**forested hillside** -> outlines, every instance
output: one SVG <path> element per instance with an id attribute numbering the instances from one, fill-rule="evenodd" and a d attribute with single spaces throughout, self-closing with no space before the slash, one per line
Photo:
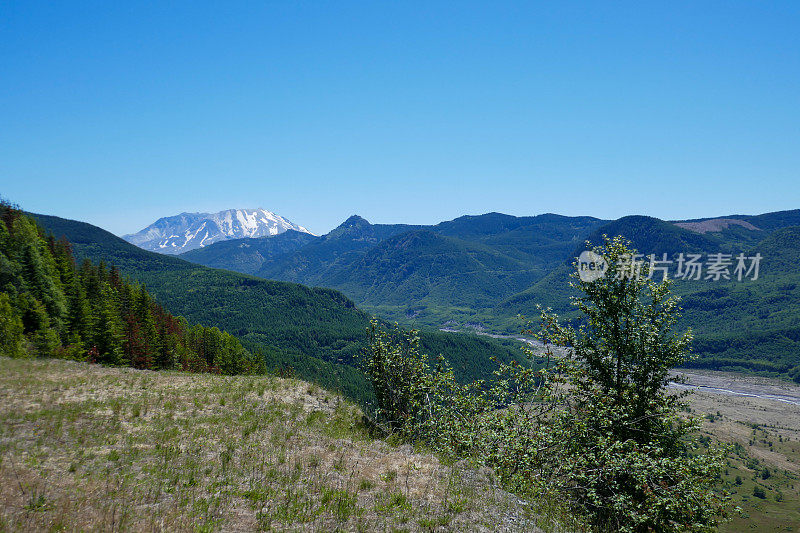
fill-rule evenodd
<path id="1" fill-rule="evenodd" d="M 570 217 L 548 214 L 531 217 L 517 217 L 495 213 L 476 216 L 466 216 L 431 226 L 372 224 L 360 217 L 354 215 L 328 234 L 297 249 L 265 258 L 261 251 L 267 244 L 242 240 L 235 251 L 223 243 L 217 243 L 182 256 L 196 263 L 250 273 L 266 279 L 290 281 L 341 290 L 361 307 L 386 318 L 410 324 L 439 327 L 450 320 L 479 319 L 482 312 L 489 311 L 497 302 L 526 289 L 553 269 L 594 229 L 605 221 L 590 217 Z M 278 237 L 264 239 L 275 242 L 271 250 L 279 248 Z M 262 266 L 253 272 L 252 266 L 258 263 Z M 223 248 L 232 253 L 227 256 L 222 253 Z"/>
<path id="2" fill-rule="evenodd" d="M 725 253 L 733 255 L 743 253 L 749 258 L 760 252 L 762 257 L 758 279 L 735 280 L 677 279 L 672 290 L 682 297 L 683 316 L 679 324 L 683 328 L 691 328 L 695 336 L 694 349 L 699 358 L 690 365 L 712 369 L 766 373 L 800 380 L 800 271 L 797 265 L 799 226 L 780 228 L 780 224 L 794 222 L 796 211 L 749 217 L 770 230 L 760 228 L 751 230 L 738 226 L 731 226 L 720 231 L 711 231 L 700 234 L 651 217 L 625 217 L 600 228 L 589 237 L 590 242 L 598 243 L 602 235 L 622 235 L 631 240 L 635 248 L 645 254 L 667 254 L 672 257 L 679 253 Z M 568 299 L 578 294 L 567 285 L 573 268 L 569 259 L 529 289 L 506 300 L 498 306 L 494 316 L 535 315 L 536 303 L 550 307 L 569 319 L 578 316 Z M 577 256 L 582 247 L 575 250 L 570 258 Z M 502 321 L 497 321 L 498 327 L 503 327 Z"/>
<path id="3" fill-rule="evenodd" d="M 76 257 L 117 264 L 122 274 L 144 284 L 158 302 L 171 312 L 185 317 L 189 320 L 215 326 L 237 336 L 248 350 L 262 352 L 268 370 L 293 373 L 300 377 L 343 392 L 352 398 L 364 401 L 371 397 L 370 387 L 354 364 L 355 357 L 367 344 L 368 314 L 356 308 L 353 302 L 340 293 L 330 289 L 311 288 L 293 283 L 270 281 L 251 276 L 195 265 L 174 257 L 141 250 L 108 232 L 89 224 L 43 215 L 34 215 L 41 225 L 58 237 L 64 236 L 72 242 Z M 468 380 L 484 377 L 496 367 L 491 358 L 507 361 L 521 357 L 518 349 L 491 339 L 466 335 L 455 336 L 435 331 L 421 331 L 422 347 L 434 356 L 441 354 L 452 363 L 461 379 Z"/>
<path id="4" fill-rule="evenodd" d="M 264 373 L 264 359 L 247 351 L 236 338 L 218 329 L 189 324 L 184 318 L 175 317 L 154 301 L 142 285 L 126 281 L 116 266 L 107 267 L 102 261 L 95 264 L 86 259 L 76 266 L 69 241 L 45 233 L 33 219 L 6 203 L 0 203 L 0 355 L 15 357 L 38 356 L 53 356 L 147 369 L 176 369 L 231 374 Z"/>
<path id="5" fill-rule="evenodd" d="M 214 243 L 219 246 L 207 246 L 179 254 L 181 258 L 196 264 L 202 264 L 209 267 L 226 269 L 247 274 L 254 274 L 267 262 L 294 251 L 312 242 L 319 240 L 319 237 L 306 233 L 293 230 L 288 230 L 277 235 L 254 238 L 235 239 Z"/>
<path id="6" fill-rule="evenodd" d="M 695 331 L 695 349 L 701 358 L 693 364 L 709 368 L 754 371 L 793 377 L 800 375 L 800 348 L 796 324 L 800 318 L 799 269 L 788 254 L 794 254 L 790 227 L 800 225 L 800 209 L 752 216 L 741 215 L 670 222 L 647 216 L 627 216 L 610 222 L 588 217 L 565 217 L 551 214 L 532 217 L 517 217 L 495 213 L 477 216 L 466 216 L 432 226 L 375 225 L 355 216 L 327 235 L 294 250 L 260 259 L 254 253 L 261 244 L 241 242 L 229 258 L 221 253 L 221 244 L 213 244 L 199 251 L 191 260 L 237 270 L 255 259 L 262 265 L 254 274 L 269 279 L 287 279 L 341 290 L 361 307 L 383 317 L 414 325 L 468 329 L 475 327 L 508 334 L 518 334 L 524 323 L 518 316 L 536 316 L 536 305 L 549 306 L 568 317 L 575 315 L 568 298 L 573 294 L 568 284 L 574 258 L 584 249 L 584 240 L 599 243 L 603 235 L 625 235 L 642 254 L 711 254 L 763 254 L 763 263 L 759 280 L 743 282 L 724 280 L 680 280 L 673 289 L 682 296 L 685 313 L 681 325 Z"/>

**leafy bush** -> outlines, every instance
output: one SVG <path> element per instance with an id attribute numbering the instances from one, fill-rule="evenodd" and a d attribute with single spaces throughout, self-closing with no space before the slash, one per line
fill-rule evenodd
<path id="1" fill-rule="evenodd" d="M 363 357 L 363 370 L 372 382 L 377 405 L 377 418 L 388 425 L 391 430 L 404 432 L 409 436 L 415 436 L 415 430 L 423 421 L 427 410 L 425 409 L 431 386 L 428 374 L 427 356 L 419 354 L 419 337 L 415 331 L 403 331 L 397 325 L 390 334 L 383 330 L 376 319 L 372 319 L 370 326 L 370 342 L 367 357 Z"/>
<path id="2" fill-rule="evenodd" d="M 670 295 L 669 282 L 655 283 L 647 278 L 647 265 L 638 265 L 644 277 L 617 276 L 617 266 L 633 253 L 621 238 L 614 238 L 594 250 L 612 265 L 603 278 L 591 283 L 574 282 L 584 295 L 573 301 L 586 319 L 577 327 L 563 325 L 548 309 L 541 312 L 542 327 L 539 335 L 553 364 L 543 370 L 513 362 L 500 365 L 491 382 L 477 381 L 464 385 L 455 382 L 452 369 L 441 361 L 431 369 L 425 355 L 420 355 L 413 336 L 388 335 L 373 324 L 372 342 L 362 361 L 375 390 L 380 418 L 406 438 L 423 440 L 437 451 L 458 456 L 471 456 L 491 467 L 508 488 L 522 494 L 553 496 L 564 501 L 598 530 L 631 531 L 702 531 L 712 529 L 725 509 L 712 488 L 723 465 L 723 451 L 714 449 L 703 455 L 690 454 L 700 421 L 682 417 L 680 396 L 666 394 L 668 371 L 688 358 L 691 334 L 676 335 L 672 330 L 678 315 L 678 299 Z"/>

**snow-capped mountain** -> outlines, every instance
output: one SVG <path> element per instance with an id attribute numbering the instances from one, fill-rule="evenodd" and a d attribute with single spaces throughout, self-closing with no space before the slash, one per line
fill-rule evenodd
<path id="1" fill-rule="evenodd" d="M 149 226 L 136 233 L 122 236 L 125 240 L 143 249 L 166 254 L 178 254 L 217 242 L 232 239 L 276 235 L 290 229 L 311 234 L 306 228 L 297 225 L 281 216 L 261 208 L 255 209 L 232 209 L 214 213 L 183 213 L 173 216 L 161 218 Z"/>

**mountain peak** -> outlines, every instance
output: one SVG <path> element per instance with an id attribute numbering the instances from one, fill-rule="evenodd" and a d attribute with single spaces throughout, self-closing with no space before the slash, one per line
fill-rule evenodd
<path id="1" fill-rule="evenodd" d="M 369 226 L 371 225 L 367 220 L 356 214 L 354 214 L 344 221 L 338 228 L 347 228 L 359 226 Z"/>
<path id="2" fill-rule="evenodd" d="M 270 236 L 285 232 L 290 229 L 311 234 L 306 228 L 295 224 L 283 217 L 260 207 L 253 209 L 229 209 L 214 213 L 187 213 L 161 218 L 137 233 L 123 236 L 125 240 L 147 250 L 170 254 L 177 254 L 202 247 L 212 243 L 231 239 Z"/>

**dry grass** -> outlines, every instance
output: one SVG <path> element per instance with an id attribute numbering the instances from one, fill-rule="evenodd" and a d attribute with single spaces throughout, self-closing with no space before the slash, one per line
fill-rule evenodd
<path id="1" fill-rule="evenodd" d="M 538 526 L 530 505 L 496 487 L 490 471 L 459 464 L 443 465 L 435 456 L 370 438 L 361 424 L 360 409 L 311 384 L 272 377 L 228 377 L 109 368 L 57 360 L 13 360 L 0 358 L 0 531 L 235 531 L 239 530 L 368 531 L 536 531 Z"/>
<path id="2" fill-rule="evenodd" d="M 730 494 L 731 504 L 743 508 L 743 515 L 734 515 L 732 521 L 719 528 L 724 532 L 758 531 L 764 533 L 774 531 L 800 531 L 800 406 L 765 398 L 726 395 L 705 391 L 695 391 L 688 399 L 694 414 L 705 415 L 702 432 L 709 437 L 734 446 L 723 474 L 722 487 Z M 722 378 L 748 381 L 755 391 L 772 394 L 782 392 L 796 396 L 800 391 L 797 387 L 787 383 L 764 378 L 733 376 L 709 372 L 708 376 L 717 379 Z M 754 496 L 757 489 L 763 491 L 763 497 Z M 716 386 L 727 386 L 724 382 L 720 384 L 715 382 Z M 765 478 L 765 470 L 770 473 Z"/>

